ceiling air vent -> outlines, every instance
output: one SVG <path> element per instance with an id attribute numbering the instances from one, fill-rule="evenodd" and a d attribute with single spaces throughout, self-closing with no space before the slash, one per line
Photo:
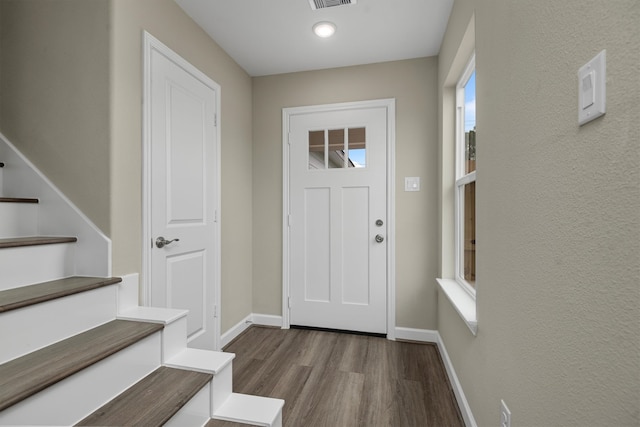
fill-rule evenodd
<path id="1" fill-rule="evenodd" d="M 309 0 L 310 5 L 313 10 L 323 9 L 326 8 L 345 5 L 356 4 L 358 0 Z"/>

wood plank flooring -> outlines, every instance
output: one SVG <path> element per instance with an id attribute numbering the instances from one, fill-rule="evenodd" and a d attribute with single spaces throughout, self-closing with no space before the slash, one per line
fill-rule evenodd
<path id="1" fill-rule="evenodd" d="M 283 424 L 290 427 L 307 426 L 422 426 L 455 427 L 464 425 L 436 345 L 390 341 L 383 338 L 340 333 L 293 329 L 287 330 L 253 326 L 224 349 L 237 355 L 233 363 L 233 387 L 236 392 L 284 399 Z M 212 420 L 207 427 L 232 427 L 240 424 Z"/>

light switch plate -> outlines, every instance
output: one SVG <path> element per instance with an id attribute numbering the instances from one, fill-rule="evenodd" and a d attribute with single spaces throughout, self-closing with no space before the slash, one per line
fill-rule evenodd
<path id="1" fill-rule="evenodd" d="M 582 125 L 606 113 L 606 50 L 604 50 L 579 69 L 578 74 L 578 81 L 579 101 L 578 105 L 579 115 L 579 124 Z"/>
<path id="2" fill-rule="evenodd" d="M 405 177 L 405 191 L 420 191 L 420 177 Z"/>

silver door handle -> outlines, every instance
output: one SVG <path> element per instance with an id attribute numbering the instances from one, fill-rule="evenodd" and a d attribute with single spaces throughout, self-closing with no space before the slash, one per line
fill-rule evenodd
<path id="1" fill-rule="evenodd" d="M 178 238 L 169 240 L 167 240 L 163 237 L 161 236 L 157 238 L 155 243 L 158 248 L 162 248 L 167 245 L 175 241 L 179 241 L 179 239 Z"/>
<path id="2" fill-rule="evenodd" d="M 375 236 L 375 241 L 378 243 L 382 243 L 384 241 L 384 237 L 381 235 L 379 234 Z"/>

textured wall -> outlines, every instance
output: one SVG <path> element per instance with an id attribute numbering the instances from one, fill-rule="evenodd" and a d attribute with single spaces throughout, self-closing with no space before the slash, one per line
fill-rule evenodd
<path id="1" fill-rule="evenodd" d="M 512 412 L 514 426 L 628 426 L 640 424 L 640 334 L 638 324 L 640 261 L 640 146 L 637 135 L 640 89 L 637 79 L 640 71 L 640 3 L 634 0 L 596 1 L 457 1 L 441 54 L 441 78 L 450 70 L 453 54 L 474 8 L 477 70 L 478 175 L 477 192 L 478 337 L 472 337 L 444 296 L 439 298 L 438 326 L 479 425 L 486 426 L 498 424 L 500 399 L 505 399 Z M 607 50 L 607 115 L 579 128 L 577 123 L 577 69 L 603 49 Z M 447 125 L 447 88 L 441 87 L 442 124 Z"/>
<path id="2" fill-rule="evenodd" d="M 2 56 L 0 63 L 0 130 L 22 152 L 57 186 L 106 234 L 110 235 L 109 168 L 109 51 L 108 0 L 67 0 L 49 1 L 27 0 L 2 0 L 0 4 L 1 16 L 0 49 Z"/>
<path id="3" fill-rule="evenodd" d="M 222 208 L 222 333 L 251 313 L 251 205 L 251 78 L 171 0 L 112 0 L 112 82 L 111 91 L 112 137 L 111 156 L 113 268 L 115 275 L 141 271 L 141 210 L 142 60 L 142 34 L 145 29 L 214 80 L 221 86 L 221 104 Z"/>
<path id="4" fill-rule="evenodd" d="M 437 206 L 434 202 L 437 197 L 437 146 L 436 142 L 437 86 L 437 58 L 424 58 L 412 60 L 264 77 L 253 78 L 254 163 L 254 226 L 254 313 L 281 315 L 282 286 L 282 108 L 309 105 L 383 98 L 396 98 L 396 223 L 397 269 L 396 289 L 398 326 L 432 329 L 436 328 L 436 293 L 433 278 L 436 273 Z M 404 176 L 421 176 L 421 192 L 404 193 Z"/>

